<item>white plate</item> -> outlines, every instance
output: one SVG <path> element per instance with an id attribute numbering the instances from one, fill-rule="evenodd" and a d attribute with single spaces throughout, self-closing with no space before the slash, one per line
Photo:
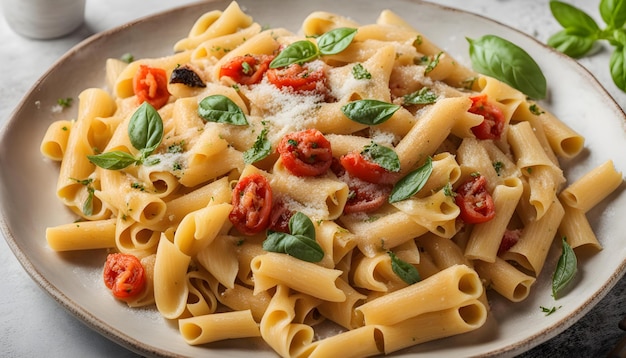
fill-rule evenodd
<path id="1" fill-rule="evenodd" d="M 175 324 L 162 319 L 154 309 L 131 309 L 112 298 L 101 283 L 101 270 L 105 252 L 92 252 L 57 253 L 46 247 L 45 227 L 71 222 L 74 218 L 54 196 L 58 166 L 42 159 L 39 149 L 40 141 L 50 121 L 75 117 L 75 106 L 57 115 L 50 110 L 59 97 L 76 97 L 84 87 L 104 85 L 104 60 L 109 57 L 117 58 L 128 51 L 137 58 L 169 55 L 177 39 L 184 37 L 198 16 L 209 9 L 225 9 L 229 1 L 199 3 L 141 20 L 95 36 L 78 45 L 57 62 L 35 85 L 20 104 L 0 133 L 0 191 L 1 227 L 11 249 L 33 279 L 65 307 L 90 326 L 115 341 L 143 355 L 194 356 L 212 353 L 233 357 L 243 357 L 250 354 L 271 357 L 276 356 L 260 339 L 227 341 L 200 347 L 189 346 L 182 340 Z M 260 24 L 297 30 L 305 16 L 315 10 L 331 11 L 351 17 L 364 24 L 373 23 L 382 8 L 390 8 L 463 63 L 468 64 L 468 46 L 465 37 L 476 38 L 486 34 L 497 34 L 524 48 L 540 65 L 548 80 L 549 98 L 541 104 L 587 137 L 585 151 L 578 159 L 562 162 L 571 180 L 608 159 L 613 159 L 619 171 L 626 169 L 626 141 L 624 129 L 624 113 L 590 74 L 575 62 L 547 48 L 531 38 L 510 28 L 479 16 L 431 4 L 405 0 L 342 2 L 331 0 L 303 1 L 267 1 L 241 0 L 241 4 Z M 513 304 L 497 298 L 492 299 L 492 314 L 484 327 L 472 333 L 432 342 L 399 352 L 394 356 L 410 356 L 420 352 L 436 353 L 441 356 L 512 355 L 526 350 L 560 333 L 589 311 L 621 277 L 626 266 L 626 245 L 621 241 L 626 228 L 626 196 L 620 191 L 588 213 L 590 220 L 605 249 L 597 254 L 581 258 L 575 286 L 566 296 L 555 302 L 550 293 L 550 278 L 558 257 L 558 250 L 552 250 L 544 269 L 530 296 L 523 303 Z M 563 306 L 555 313 L 546 317 L 539 307 Z"/>

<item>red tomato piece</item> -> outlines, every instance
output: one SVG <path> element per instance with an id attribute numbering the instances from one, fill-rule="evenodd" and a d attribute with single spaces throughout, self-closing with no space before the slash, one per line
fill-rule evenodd
<path id="1" fill-rule="evenodd" d="M 268 227 L 272 208 L 272 190 L 268 181 L 262 174 L 252 174 L 240 179 L 233 190 L 231 202 L 233 206 L 229 218 L 237 230 L 246 235 L 254 235 L 264 230 Z"/>
<path id="2" fill-rule="evenodd" d="M 478 139 L 499 139 L 501 136 L 504 129 L 505 120 L 503 112 L 494 104 L 487 99 L 487 95 L 483 94 L 478 96 L 470 97 L 472 101 L 472 105 L 468 111 L 475 114 L 483 116 L 484 118 L 483 122 L 477 126 L 471 128 L 472 131 Z"/>
<path id="3" fill-rule="evenodd" d="M 379 184 L 394 184 L 398 179 L 398 174 L 388 171 L 376 163 L 368 160 L 361 154 L 357 152 L 351 152 L 341 157 L 340 160 L 341 164 L 350 175 L 370 183 Z"/>
<path id="4" fill-rule="evenodd" d="M 289 222 L 291 218 L 295 212 L 287 208 L 287 207 L 284 201 L 280 199 L 274 203 L 272 209 L 269 228 L 274 231 L 281 232 L 290 233 Z"/>
<path id="5" fill-rule="evenodd" d="M 289 133 L 283 137 L 278 146 L 277 150 L 281 157 L 284 166 L 293 174 L 297 176 L 317 176 L 325 173 L 330 167 L 333 157 L 330 143 L 318 129 L 308 129 L 302 131 Z"/>
<path id="6" fill-rule="evenodd" d="M 150 67 L 146 65 L 141 65 L 133 78 L 133 90 L 139 101 L 139 103 L 147 102 L 156 109 L 163 107 L 168 102 L 170 95 L 167 87 L 168 81 L 166 71 L 160 68 Z"/>
<path id="7" fill-rule="evenodd" d="M 323 84 L 325 80 L 325 75 L 323 70 L 321 67 L 313 70 L 295 63 L 286 67 L 269 69 L 267 72 L 267 77 L 270 82 L 280 89 L 288 87 L 297 92 L 310 91 L 320 91 L 318 84 Z"/>
<path id="8" fill-rule="evenodd" d="M 348 185 L 349 191 L 349 197 L 343 211 L 345 214 L 362 213 L 366 213 L 374 211 L 380 208 L 387 201 L 392 189 L 392 185 L 383 185 L 368 182 L 352 176 L 348 173 L 338 160 L 334 160 L 331 169 L 337 177 Z"/>
<path id="9" fill-rule="evenodd" d="M 140 293 L 144 288 L 146 283 L 145 270 L 139 259 L 133 255 L 120 253 L 108 254 L 105 264 L 103 274 L 104 282 L 107 288 L 111 289 L 114 296 L 119 299 L 128 299 Z"/>
<path id="10" fill-rule="evenodd" d="M 512 247 L 518 242 L 521 235 L 521 230 L 519 229 L 511 230 L 507 229 L 504 234 L 499 247 L 498 254 L 499 255 L 500 255 L 507 251 Z"/>
<path id="11" fill-rule="evenodd" d="M 235 57 L 225 64 L 220 68 L 219 77 L 227 76 L 231 78 L 236 82 L 245 85 L 250 85 L 259 83 L 262 79 L 264 74 L 268 70 L 270 62 L 273 60 L 274 56 L 270 55 L 246 55 Z"/>
<path id="12" fill-rule="evenodd" d="M 464 182 L 457 190 L 455 198 L 455 202 L 460 209 L 460 217 L 465 223 L 474 224 L 486 222 L 492 219 L 495 215 L 495 206 L 492 197 L 486 189 L 486 180 L 484 176 L 480 175 L 476 175 Z"/>

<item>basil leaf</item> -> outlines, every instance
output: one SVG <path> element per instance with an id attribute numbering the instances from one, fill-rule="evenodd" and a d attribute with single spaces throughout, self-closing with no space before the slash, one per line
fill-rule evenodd
<path id="1" fill-rule="evenodd" d="M 245 115 L 239 106 L 238 106 L 229 98 L 223 95 L 212 95 L 205 98 L 199 103 L 198 110 L 198 115 L 207 121 L 221 123 L 236 125 L 248 125 Z"/>
<path id="2" fill-rule="evenodd" d="M 357 30 L 356 28 L 349 28 L 344 27 L 338 28 L 329 31 L 320 36 L 317 41 L 317 45 L 321 54 L 326 55 L 331 55 L 339 53 L 349 46 L 353 40 L 356 34 Z"/>
<path id="3" fill-rule="evenodd" d="M 408 174 L 395 184 L 387 202 L 392 203 L 404 200 L 414 195 L 422 189 L 430 176 L 432 172 L 432 160 L 429 156 L 425 163 L 419 168 L 413 171 Z"/>
<path id="4" fill-rule="evenodd" d="M 553 275 L 552 284 L 552 295 L 556 300 L 558 293 L 568 285 L 574 277 L 577 271 L 577 258 L 573 250 L 564 237 L 562 240 L 562 252 L 557 264 L 556 270 Z"/>
<path id="5" fill-rule="evenodd" d="M 322 260 L 324 256 L 324 252 L 315 239 L 315 229 L 310 219 L 304 214 L 300 212 L 296 212 L 291 218 L 289 222 L 289 227 L 292 234 L 286 233 L 269 231 L 266 239 L 262 245 L 264 250 L 272 252 L 284 253 L 304 261 L 311 262 L 318 262 Z"/>
<path id="6" fill-rule="evenodd" d="M 601 0 L 599 7 L 600 13 L 602 18 L 606 24 L 615 28 L 619 28 L 623 27 L 626 22 L 626 1 L 622 0 Z"/>
<path id="7" fill-rule="evenodd" d="M 539 99 L 545 98 L 547 90 L 546 80 L 540 68 L 528 53 L 516 45 L 504 39 L 494 35 L 487 35 L 475 40 L 467 38 L 470 45 L 470 56 L 472 65 L 476 71 L 495 78 L 506 83 L 524 93 L 529 97 Z"/>
<path id="8" fill-rule="evenodd" d="M 564 28 L 570 30 L 570 33 L 574 32 L 582 36 L 587 36 L 596 35 L 600 30 L 596 22 L 587 14 L 583 11 L 571 5 L 560 1 L 552 0 L 550 3 L 550 8 L 553 16 Z"/>
<path id="9" fill-rule="evenodd" d="M 271 150 L 271 144 L 267 137 L 268 129 L 264 128 L 256 139 L 253 147 L 245 151 L 243 154 L 244 164 L 250 164 L 259 161 L 265 158 L 270 154 Z"/>
<path id="10" fill-rule="evenodd" d="M 392 252 L 388 250 L 388 254 L 391 258 L 391 265 L 393 272 L 409 285 L 411 285 L 422 280 L 417 269 L 412 265 L 400 259 Z"/>
<path id="11" fill-rule="evenodd" d="M 435 67 L 439 64 L 439 60 L 443 52 L 439 52 L 436 56 L 431 59 L 430 58 L 427 62 L 427 65 L 424 71 L 424 74 L 426 74 L 430 72 L 435 69 Z"/>
<path id="12" fill-rule="evenodd" d="M 370 144 L 365 146 L 361 153 L 366 159 L 371 161 L 379 165 L 383 168 L 391 172 L 400 172 L 400 164 L 399 159 L 397 153 L 393 149 L 383 146 L 379 145 L 373 142 Z"/>
<path id="13" fill-rule="evenodd" d="M 108 152 L 96 155 L 88 155 L 87 157 L 91 162 L 99 167 L 106 169 L 114 170 L 118 170 L 123 169 L 129 166 L 138 162 L 137 158 L 126 152 L 120 151 L 115 151 L 111 152 Z"/>
<path id="14" fill-rule="evenodd" d="M 319 50 L 315 44 L 307 40 L 301 40 L 291 44 L 285 48 L 270 62 L 270 68 L 275 68 L 284 67 L 296 63 L 301 64 L 316 59 L 319 55 Z"/>
<path id="15" fill-rule="evenodd" d="M 84 203 L 83 204 L 82 211 L 84 215 L 89 216 L 93 214 L 93 201 L 95 190 L 91 185 L 87 186 L 88 196 Z"/>
<path id="16" fill-rule="evenodd" d="M 576 34 L 569 33 L 569 30 L 564 29 L 550 36 L 547 42 L 548 45 L 569 56 L 575 58 L 580 58 L 582 57 L 591 51 L 595 42 L 595 38 L 580 36 Z"/>
<path id="17" fill-rule="evenodd" d="M 620 46 L 614 50 L 610 58 L 609 64 L 611 76 L 616 86 L 622 90 L 622 91 L 626 91 L 626 46 Z"/>
<path id="18" fill-rule="evenodd" d="M 128 127 L 128 133 L 132 146 L 141 151 L 147 156 L 151 154 L 161 143 L 163 136 L 163 123 L 159 114 L 155 108 L 147 102 L 143 102 L 133 114 L 131 117 Z"/>
<path id="19" fill-rule="evenodd" d="M 348 103 L 341 108 L 342 112 L 350 119 L 356 122 L 367 125 L 376 125 L 386 122 L 401 106 L 377 100 L 365 99 L 367 100 L 359 100 Z"/>
<path id="20" fill-rule="evenodd" d="M 404 95 L 404 104 L 412 104 L 419 105 L 430 104 L 435 103 L 438 97 L 434 92 L 427 87 L 424 87 L 419 90 L 410 94 Z"/>

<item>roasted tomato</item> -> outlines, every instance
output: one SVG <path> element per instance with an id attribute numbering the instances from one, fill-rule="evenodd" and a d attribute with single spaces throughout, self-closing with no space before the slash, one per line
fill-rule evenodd
<path id="1" fill-rule="evenodd" d="M 488 101 L 487 95 L 483 94 L 478 96 L 470 97 L 472 101 L 472 105 L 468 111 L 475 114 L 483 116 L 484 118 L 483 122 L 477 126 L 471 128 L 472 131 L 478 139 L 499 139 L 501 136 L 504 129 L 505 120 L 502 111 L 494 104 Z"/>
<path id="2" fill-rule="evenodd" d="M 460 186 L 456 192 L 455 201 L 460 210 L 460 217 L 465 223 L 474 224 L 483 223 L 492 219 L 495 215 L 495 206 L 492 197 L 486 189 L 486 178 L 481 175 L 474 175 Z"/>
<path id="3" fill-rule="evenodd" d="M 512 247 L 519 241 L 521 234 L 521 230 L 519 229 L 512 230 L 506 229 L 501 241 L 498 252 L 498 255 L 500 255 L 507 251 Z"/>
<path id="4" fill-rule="evenodd" d="M 279 199 L 273 204 L 272 211 L 270 217 L 270 222 L 269 229 L 274 231 L 281 232 L 290 233 L 289 222 L 291 218 L 295 212 L 287 207 L 284 201 Z"/>
<path id="5" fill-rule="evenodd" d="M 397 173 L 390 172 L 379 165 L 378 164 L 368 160 L 361 154 L 357 152 L 351 152 L 341 157 L 340 160 L 341 164 L 350 175 L 370 183 L 379 184 L 394 184 L 399 178 Z"/>
<path id="6" fill-rule="evenodd" d="M 156 109 L 163 107 L 168 102 L 170 95 L 167 87 L 168 81 L 166 71 L 160 68 L 150 67 L 146 65 L 141 65 L 133 78 L 133 90 L 139 101 L 139 103 L 147 102 Z"/>
<path id="7" fill-rule="evenodd" d="M 146 281 L 144 268 L 139 259 L 133 255 L 120 253 L 108 254 L 103 273 L 104 282 L 107 288 L 111 289 L 114 297 L 122 300 L 131 298 L 143 291 Z"/>
<path id="8" fill-rule="evenodd" d="M 272 208 L 272 190 L 268 181 L 262 174 L 253 174 L 241 178 L 233 190 L 231 202 L 233 206 L 229 218 L 237 230 L 246 235 L 254 235 L 268 228 L 270 219 L 270 215 Z"/>
<path id="9" fill-rule="evenodd" d="M 333 159 L 332 154 L 331 145 L 321 132 L 315 129 L 309 129 L 302 131 L 289 133 L 283 137 L 279 144 L 277 149 L 284 165 L 291 173 L 297 176 L 317 176 L 323 174 L 329 169 Z"/>
<path id="10" fill-rule="evenodd" d="M 302 66 L 296 63 L 286 67 L 269 69 L 267 72 L 267 77 L 270 82 L 280 89 L 287 87 L 297 92 L 310 91 L 320 91 L 321 85 L 319 88 L 317 84 L 323 84 L 325 81 L 325 75 L 322 68 L 311 69 L 307 66 Z"/>
<path id="11" fill-rule="evenodd" d="M 338 160 L 333 160 L 331 168 L 333 172 L 339 179 L 347 184 L 349 189 L 349 197 L 343 211 L 345 214 L 362 213 L 366 213 L 374 211 L 380 208 L 387 201 L 392 189 L 391 185 L 376 184 L 365 181 L 351 175 L 346 170 Z"/>
<path id="12" fill-rule="evenodd" d="M 262 79 L 264 74 L 268 70 L 270 62 L 273 60 L 274 56 L 268 55 L 246 55 L 235 57 L 225 64 L 220 68 L 219 77 L 227 76 L 231 78 L 236 82 L 245 85 L 250 85 L 259 83 Z"/>

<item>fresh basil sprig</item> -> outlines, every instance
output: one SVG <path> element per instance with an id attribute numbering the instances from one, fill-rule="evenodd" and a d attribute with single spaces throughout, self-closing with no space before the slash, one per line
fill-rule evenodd
<path id="1" fill-rule="evenodd" d="M 592 17 L 587 14 L 581 9 L 560 1 L 552 0 L 550 4 L 550 9 L 554 17 L 563 29 L 551 36 L 547 42 L 553 48 L 573 58 L 580 58 L 590 53 L 598 41 L 606 40 L 615 48 L 608 63 L 613 81 L 618 88 L 626 93 L 626 30 L 624 26 L 626 22 L 626 0 L 601 0 L 599 4 L 600 15 L 607 26 L 603 29 L 599 26 Z"/>
<path id="2" fill-rule="evenodd" d="M 268 129 L 264 128 L 256 139 L 252 147 L 243 153 L 244 164 L 251 164 L 261 160 L 265 158 L 270 154 L 271 150 L 271 144 L 267 137 Z"/>
<path id="3" fill-rule="evenodd" d="M 101 168 L 113 170 L 118 170 L 123 169 L 133 164 L 142 164 L 156 149 L 160 144 L 163 138 L 163 122 L 157 110 L 147 102 L 143 102 L 132 115 L 128 127 L 128 133 L 130 141 L 134 148 L 140 151 L 139 158 L 123 151 L 115 151 L 86 156 L 90 161 Z"/>
<path id="4" fill-rule="evenodd" d="M 406 283 L 409 285 L 411 285 L 422 280 L 417 269 L 412 265 L 400 259 L 391 251 L 386 251 L 391 258 L 391 263 L 392 271 Z"/>
<path id="5" fill-rule="evenodd" d="M 356 34 L 357 29 L 344 27 L 331 30 L 321 35 L 317 41 L 317 45 L 311 41 L 305 40 L 297 41 L 284 48 L 270 63 L 270 68 L 274 68 L 285 67 L 295 63 L 300 64 L 314 60 L 323 55 L 331 55 L 339 53 L 349 46 Z"/>
<path id="6" fill-rule="evenodd" d="M 425 163 L 421 167 L 409 173 L 395 184 L 389 197 L 388 202 L 391 203 L 402 201 L 414 195 L 422 189 L 431 175 L 433 169 L 432 164 L 432 158 L 428 157 Z"/>
<path id="7" fill-rule="evenodd" d="M 304 261 L 311 262 L 318 262 L 323 259 L 324 253 L 321 247 L 317 242 L 315 238 L 316 237 L 314 225 L 308 216 L 300 212 L 296 212 L 289 220 L 289 225 L 290 233 L 269 231 L 266 239 L 262 245 L 264 250 L 272 252 L 284 253 Z"/>
<path id="8" fill-rule="evenodd" d="M 511 42 L 495 35 L 486 35 L 476 39 L 466 38 L 470 45 L 469 50 L 472 67 L 478 72 L 495 78 L 513 87 L 532 98 L 539 99 L 545 98 L 547 91 L 547 85 L 546 80 L 539 66 L 527 52 Z"/>
<path id="9" fill-rule="evenodd" d="M 565 236 L 562 239 L 562 252 L 558 261 L 552 280 L 552 294 L 555 299 L 559 296 L 558 295 L 571 281 L 574 278 L 577 271 L 577 258 L 571 246 L 567 242 Z"/>
<path id="10" fill-rule="evenodd" d="M 223 95 L 211 95 L 204 98 L 198 105 L 198 115 L 207 121 L 212 122 L 222 123 L 242 126 L 243 125 L 248 125 L 246 117 L 241 108 L 234 103 L 231 99 Z"/>
<path id="11" fill-rule="evenodd" d="M 415 92 L 408 94 L 403 97 L 404 101 L 404 104 L 422 105 L 435 103 L 437 101 L 438 97 L 432 90 L 427 87 L 424 87 L 419 90 Z"/>
<path id="12" fill-rule="evenodd" d="M 388 120 L 401 106 L 386 102 L 370 99 L 364 99 L 351 102 L 341 107 L 341 109 L 345 116 L 356 122 L 367 125 L 376 125 L 381 124 Z"/>
<path id="13" fill-rule="evenodd" d="M 385 146 L 380 145 L 372 141 L 371 144 L 365 146 L 361 153 L 365 158 L 379 165 L 383 168 L 391 172 L 396 172 L 400 171 L 400 162 L 397 153 L 392 149 Z"/>

